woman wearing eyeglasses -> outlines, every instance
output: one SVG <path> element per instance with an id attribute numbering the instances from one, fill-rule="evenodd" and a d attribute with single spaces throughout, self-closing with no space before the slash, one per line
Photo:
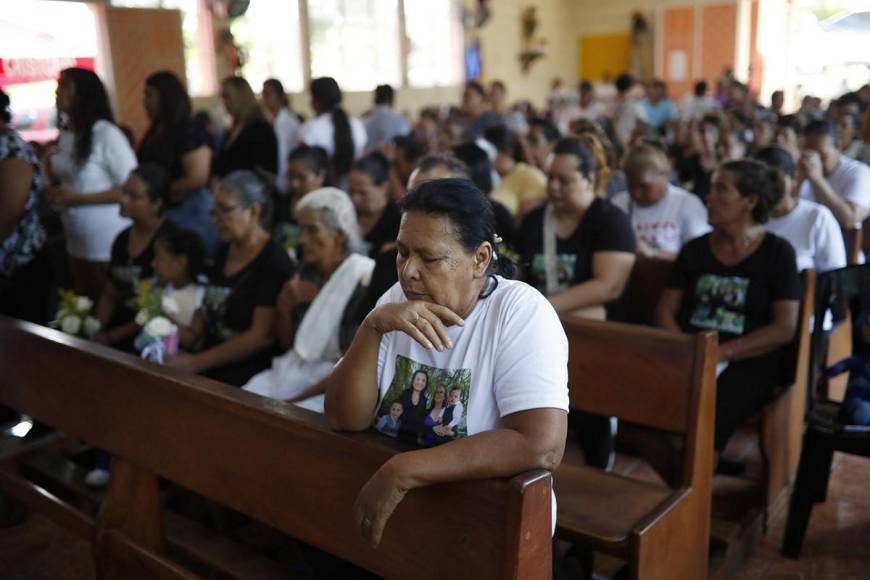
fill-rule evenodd
<path id="1" fill-rule="evenodd" d="M 250 171 L 236 171 L 225 177 L 217 187 L 212 211 L 221 244 L 218 249 L 203 303 L 205 326 L 204 349 L 194 354 L 180 354 L 168 360 L 168 366 L 187 369 L 236 386 L 244 385 L 254 375 L 270 367 L 272 357 L 278 355 L 274 332 L 276 298 L 282 286 L 294 273 L 294 268 L 286 252 L 272 240 L 261 221 L 267 198 L 268 185 Z"/>

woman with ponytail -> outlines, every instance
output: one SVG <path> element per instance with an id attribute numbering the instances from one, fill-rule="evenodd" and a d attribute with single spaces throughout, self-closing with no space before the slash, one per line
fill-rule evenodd
<path id="1" fill-rule="evenodd" d="M 785 348 L 795 335 L 801 291 L 794 250 L 789 242 L 765 230 L 764 226 L 782 194 L 780 177 L 775 170 L 755 160 L 738 160 L 725 163 L 714 172 L 707 200 L 709 222 L 712 232 L 687 243 L 680 252 L 656 311 L 657 325 L 675 332 L 719 331 L 719 361 L 716 404 L 715 449 L 721 451 L 734 431 L 764 405 L 777 387 L 784 384 Z"/>
<path id="2" fill-rule="evenodd" d="M 355 159 L 361 156 L 367 141 L 367 134 L 364 126 L 360 120 L 349 116 L 341 106 L 343 95 L 337 83 L 332 77 L 321 77 L 313 80 L 310 85 L 311 106 L 316 116 L 303 124 L 298 131 L 298 142 L 311 146 L 318 146 L 324 148 L 330 156 L 333 173 L 333 182 L 338 183 L 344 181 Z"/>

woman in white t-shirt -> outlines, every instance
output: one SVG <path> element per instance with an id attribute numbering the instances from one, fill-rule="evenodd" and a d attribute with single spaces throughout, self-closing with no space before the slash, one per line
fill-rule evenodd
<path id="1" fill-rule="evenodd" d="M 445 421 L 447 408 L 422 427 L 412 422 L 419 433 L 409 433 L 395 404 L 420 370 L 427 374 L 426 398 L 433 402 L 436 389 L 442 387 L 462 404 L 462 418 L 435 440 L 445 444 L 395 455 L 364 485 L 354 507 L 355 518 L 366 540 L 377 546 L 387 520 L 409 489 L 445 482 L 509 476 L 534 468 L 555 469 L 561 461 L 566 435 L 568 401 L 567 378 L 568 343 L 556 312 L 543 295 L 528 285 L 500 276 L 513 270 L 513 265 L 493 251 L 497 243 L 491 206 L 486 196 L 468 180 L 449 178 L 427 181 L 409 193 L 403 203 L 403 216 L 397 241 L 399 282 L 380 298 L 378 305 L 365 319 L 346 354 L 326 383 L 326 416 L 332 428 L 359 431 L 377 424 L 386 413 L 398 424 L 398 437 L 410 440 Z"/>
<path id="2" fill-rule="evenodd" d="M 321 147 L 326 150 L 332 163 L 333 181 L 338 184 L 343 181 L 349 172 L 354 159 L 362 156 L 368 137 L 363 123 L 355 117 L 349 117 L 341 105 L 343 98 L 342 92 L 333 77 L 321 77 L 313 80 L 310 85 L 311 106 L 317 115 L 303 123 L 297 133 L 297 141 L 308 146 Z"/>
<path id="3" fill-rule="evenodd" d="M 45 194 L 52 205 L 60 209 L 71 267 L 72 280 L 76 292 L 97 299 L 105 281 L 113 241 L 118 234 L 130 224 L 130 220 L 120 217 L 118 204 L 122 187 L 130 173 L 137 166 L 137 159 L 129 142 L 120 129 L 115 125 L 105 88 L 97 75 L 85 69 L 71 68 L 61 71 L 57 91 L 57 108 L 65 119 L 56 150 L 49 158 L 48 173 L 53 185 Z"/>
<path id="4" fill-rule="evenodd" d="M 772 210 L 765 229 L 789 241 L 795 250 L 798 271 L 807 270 L 823 272 L 847 266 L 847 259 L 844 241 L 839 225 L 831 211 L 821 204 L 799 197 L 794 177 L 796 170 L 795 161 L 785 149 L 777 146 L 768 146 L 755 153 L 755 158 L 776 170 L 780 176 L 783 194 L 781 199 Z"/>
<path id="5" fill-rule="evenodd" d="M 681 188 L 671 185 L 668 180 L 671 170 L 670 164 L 664 151 L 654 145 L 644 144 L 633 147 L 628 153 L 623 163 L 627 182 L 628 190 L 614 196 L 610 201 L 628 215 L 635 233 L 638 255 L 674 260 L 685 243 L 710 231 L 707 219 L 707 210 L 697 196 Z"/>

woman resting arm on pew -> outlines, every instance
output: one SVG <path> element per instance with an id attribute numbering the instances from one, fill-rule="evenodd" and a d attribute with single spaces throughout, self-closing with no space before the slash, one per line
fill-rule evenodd
<path id="1" fill-rule="evenodd" d="M 709 329 L 719 331 L 719 361 L 728 365 L 718 377 L 717 386 L 715 449 L 720 452 L 734 431 L 765 404 L 775 388 L 783 384 L 784 347 L 795 335 L 801 291 L 794 251 L 788 242 L 764 230 L 763 224 L 782 194 L 779 177 L 758 161 L 741 160 L 725 163 L 715 172 L 707 199 L 711 233 L 689 242 L 681 251 L 656 312 L 657 326 L 677 332 L 692 332 Z"/>
<path id="2" fill-rule="evenodd" d="M 195 354 L 180 354 L 167 360 L 167 365 L 178 368 L 184 368 L 236 386 L 244 385 L 251 377 L 270 366 L 272 357 L 280 353 L 274 348 L 275 301 L 282 285 L 293 274 L 293 266 L 286 252 L 275 243 L 261 225 L 261 217 L 267 194 L 267 185 L 251 171 L 242 170 L 231 173 L 220 182 L 215 194 L 213 213 L 221 242 L 203 299 L 203 314 L 205 322 L 205 349 Z"/>
<path id="3" fill-rule="evenodd" d="M 272 398 L 299 402 L 300 406 L 323 413 L 323 388 L 319 381 L 329 375 L 347 343 L 342 341 L 346 333 L 352 337 L 356 325 L 348 323 L 354 313 L 352 306 L 362 296 L 375 264 L 373 259 L 351 251 L 362 247 L 354 204 L 344 191 L 330 187 L 313 191 L 300 200 L 295 211 L 300 230 L 299 242 L 303 250 L 302 276 L 297 275 L 285 284 L 277 301 L 276 325 L 279 343 L 288 352 L 272 361 L 271 368 L 256 375 L 244 386 L 244 390 Z"/>
<path id="4" fill-rule="evenodd" d="M 559 314 L 574 313 L 579 310 L 606 307 L 621 298 L 635 260 L 635 240 L 628 217 L 608 201 L 597 198 L 595 192 L 598 164 L 590 148 L 579 138 L 567 138 L 558 142 L 549 170 L 548 201 L 545 206 L 530 213 L 524 220 L 520 229 L 521 252 L 525 268 L 524 279 L 544 293 Z"/>
<path id="5" fill-rule="evenodd" d="M 425 442 L 424 429 L 438 429 L 437 446 L 399 454 L 387 461 L 362 489 L 353 509 L 363 536 L 375 547 L 379 542 L 387 520 L 408 490 L 449 481 L 510 476 L 533 468 L 555 469 L 562 460 L 567 424 L 567 340 L 553 308 L 535 289 L 497 274 L 513 270 L 510 262 L 494 254 L 494 217 L 487 197 L 468 180 L 448 178 L 425 182 L 410 193 L 403 203 L 403 215 L 397 243 L 399 283 L 392 287 L 364 321 L 345 356 L 326 382 L 326 416 L 332 428 L 357 431 L 379 425 L 387 435 L 413 442 Z M 404 420 L 413 413 L 409 403 L 425 406 L 427 421 Z M 447 400 L 433 401 L 438 388 L 451 395 Z"/>

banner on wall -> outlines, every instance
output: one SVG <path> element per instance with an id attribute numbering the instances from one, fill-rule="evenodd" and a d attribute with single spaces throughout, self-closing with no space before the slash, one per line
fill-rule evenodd
<path id="1" fill-rule="evenodd" d="M 77 58 L 71 57 L 59 57 L 57 58 L 0 58 L 0 86 L 19 84 L 51 80 L 56 80 L 61 70 L 73 67 L 78 67 L 94 71 L 96 66 L 96 59 L 92 57 Z"/>

